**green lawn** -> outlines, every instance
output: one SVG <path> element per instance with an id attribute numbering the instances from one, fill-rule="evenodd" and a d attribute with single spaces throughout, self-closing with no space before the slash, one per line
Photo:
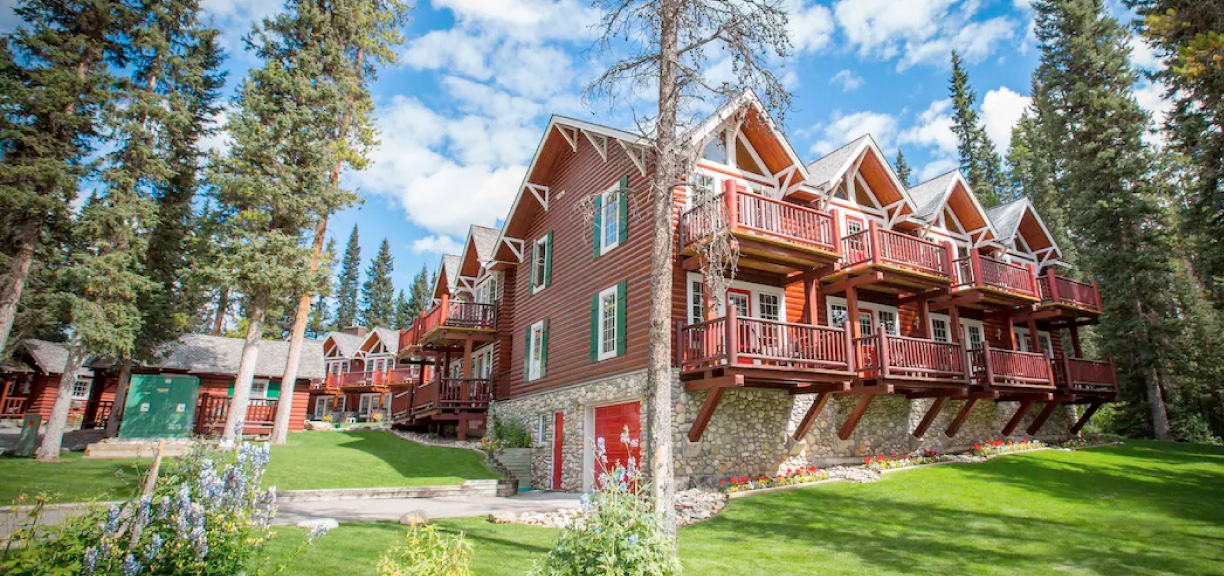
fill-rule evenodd
<path id="1" fill-rule="evenodd" d="M 95 498 L 106 499 L 122 499 L 131 495 L 139 484 L 141 476 L 150 467 L 151 459 L 84 459 L 81 452 L 63 453 L 59 462 L 42 463 L 30 458 L 8 456 L 0 457 L 0 506 L 6 506 L 23 493 L 32 496 L 42 493 L 53 495 L 56 501 L 83 501 Z"/>
<path id="2" fill-rule="evenodd" d="M 680 552 L 687 575 L 749 574 L 895 575 L 910 574 L 951 575 L 1153 575 L 1206 576 L 1224 573 L 1224 449 L 1135 441 L 1125 446 L 1069 452 L 1045 451 L 997 458 L 985 464 L 937 466 L 892 474 L 877 484 L 833 484 L 736 500 L 720 517 L 681 531 Z M 404 528 L 396 524 L 370 523 L 341 526 L 295 562 L 288 574 L 368 575 L 380 552 L 400 539 Z M 438 521 L 445 529 L 466 531 L 475 544 L 477 575 L 524 574 L 549 545 L 556 531 L 515 525 L 493 525 L 481 519 Z M 275 561 L 302 539 L 303 529 L 281 528 L 270 552 Z"/>
<path id="3" fill-rule="evenodd" d="M 482 454 L 467 450 L 426 446 L 403 440 L 385 431 L 366 430 L 358 431 L 303 432 L 290 434 L 287 444 L 273 447 L 271 459 L 264 482 L 283 490 L 338 488 L 364 488 L 459 484 L 468 479 L 496 479 L 497 475 L 484 465 Z"/>

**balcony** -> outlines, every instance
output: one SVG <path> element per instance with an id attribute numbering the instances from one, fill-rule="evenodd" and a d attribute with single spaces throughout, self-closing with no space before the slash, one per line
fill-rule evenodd
<path id="1" fill-rule="evenodd" d="M 1007 307 L 1036 303 L 1040 298 L 1036 274 L 1031 266 L 1021 266 L 981 255 L 977 249 L 972 249 L 969 255 L 954 261 L 958 281 L 953 287 L 954 294 L 965 295 L 961 299 L 964 304 L 991 305 Z"/>
<path id="2" fill-rule="evenodd" d="M 318 394 L 333 395 L 342 393 L 341 386 L 342 374 L 334 374 L 330 373 L 322 380 L 312 381 L 310 384 L 310 391 Z"/>
<path id="3" fill-rule="evenodd" d="M 950 245 L 937 243 L 894 231 L 880 228 L 876 221 L 870 221 L 867 228 L 841 239 L 843 259 L 840 269 L 833 274 L 825 277 L 821 281 L 838 283 L 851 277 L 876 275 L 871 284 L 878 284 L 875 290 L 898 293 L 926 289 L 947 287 L 954 283 L 956 277 Z M 833 292 L 840 292 L 842 288 L 832 287 Z"/>
<path id="4" fill-rule="evenodd" d="M 1054 382 L 1059 390 L 1079 396 L 1092 397 L 1101 397 L 1107 399 L 1115 399 L 1118 389 L 1116 371 L 1112 360 L 1100 361 L 1058 356 L 1052 362 Z"/>
<path id="5" fill-rule="evenodd" d="M 681 253 L 685 256 L 697 256 L 699 246 L 718 233 L 729 231 L 738 241 L 741 255 L 740 266 L 784 274 L 827 265 L 839 259 L 836 219 L 832 214 L 728 187 L 727 191 L 685 212 L 680 219 Z"/>
<path id="6" fill-rule="evenodd" d="M 414 348 L 419 345 L 421 333 L 421 319 L 417 318 L 409 329 L 401 331 L 399 335 L 399 351 L 401 357 L 409 357 L 413 355 Z"/>
<path id="7" fill-rule="evenodd" d="M 218 434 L 222 431 L 229 413 L 231 401 L 230 397 L 205 395 L 200 398 L 195 417 L 194 433 L 202 435 Z M 278 401 L 274 399 L 250 399 L 244 424 L 243 434 L 270 434 L 274 422 L 277 409 Z"/>
<path id="8" fill-rule="evenodd" d="M 1098 316 L 1103 311 L 1098 289 L 1096 282 L 1087 283 L 1056 275 L 1051 268 L 1037 278 L 1040 298 L 1040 307 L 1061 310 L 1071 315 L 1086 316 Z"/>
<path id="9" fill-rule="evenodd" d="M 418 344 L 424 346 L 442 346 L 453 345 L 464 340 L 475 341 L 485 341 L 492 340 L 496 326 L 496 304 L 464 301 L 451 301 L 448 296 L 444 296 L 439 304 L 425 313 L 417 324 L 420 328 Z"/>
<path id="10" fill-rule="evenodd" d="M 1008 392 L 1030 392 L 1049 393 L 1055 390 L 1050 363 L 1045 353 L 1034 353 L 993 348 L 984 342 L 982 348 L 968 350 L 973 374 L 973 383 L 985 389 L 993 389 Z"/>
<path id="11" fill-rule="evenodd" d="M 969 385 L 969 373 L 964 345 L 956 342 L 946 342 L 888 334 L 882 326 L 876 333 L 853 340 L 860 376 L 863 380 L 910 390 L 937 387 L 965 388 Z"/>
<path id="12" fill-rule="evenodd" d="M 689 390 L 711 387 L 706 381 L 717 381 L 723 378 L 739 378 L 747 386 L 789 385 L 803 388 L 814 382 L 847 382 L 853 375 L 849 354 L 849 335 L 847 329 L 739 317 L 732 307 L 727 316 L 678 327 L 677 333 L 682 380 L 689 382 Z"/>
<path id="13" fill-rule="evenodd" d="M 0 418 L 20 418 L 24 416 L 27 402 L 27 398 L 23 397 L 9 397 L 4 399 L 2 404 L 0 404 Z"/>
<path id="14" fill-rule="evenodd" d="M 417 418 L 433 413 L 469 412 L 486 410 L 491 397 L 490 379 L 472 379 L 446 378 L 434 380 L 416 388 L 411 410 L 412 414 Z"/>

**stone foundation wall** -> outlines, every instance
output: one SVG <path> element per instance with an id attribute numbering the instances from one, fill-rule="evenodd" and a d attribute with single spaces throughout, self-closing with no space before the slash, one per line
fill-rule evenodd
<path id="1" fill-rule="evenodd" d="M 854 406 L 856 397 L 833 397 L 802 441 L 791 438 L 816 395 L 791 395 L 781 390 L 752 388 L 728 389 L 699 442 L 689 442 L 686 436 L 708 392 L 685 392 L 677 376 L 673 381 L 673 445 L 677 489 L 713 485 L 729 475 L 774 474 L 788 467 L 856 462 L 869 455 L 913 452 L 919 450 L 960 451 L 985 438 L 1001 438 L 1001 430 L 1020 405 L 1016 402 L 979 401 L 955 439 L 942 433 L 963 405 L 963 401 L 947 401 L 923 439 L 914 438 L 911 433 L 935 400 L 913 400 L 890 395 L 876 397 L 851 437 L 843 442 L 836 433 Z M 583 491 L 590 440 L 586 440 L 587 412 L 596 406 L 644 399 L 646 378 L 642 371 L 512 400 L 493 403 L 492 415 L 519 421 L 535 434 L 540 415 L 547 415 L 543 441 L 537 438 L 533 459 L 532 486 L 541 489 L 552 488 L 552 463 L 553 413 L 564 412 L 562 490 Z M 1052 414 L 1037 438 L 1048 440 L 1066 436 L 1075 418 L 1072 408 L 1065 407 Z M 1023 431 L 1041 410 L 1038 404 L 1031 409 L 1012 438 L 1027 438 Z M 645 412 L 643 406 L 642 441 L 647 442 Z"/>

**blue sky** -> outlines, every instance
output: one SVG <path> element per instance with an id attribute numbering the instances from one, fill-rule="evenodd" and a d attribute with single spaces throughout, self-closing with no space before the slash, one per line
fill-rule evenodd
<path id="1" fill-rule="evenodd" d="M 650 102 L 638 101 L 610 111 L 606 106 L 588 107 L 582 101 L 581 90 L 608 59 L 592 47 L 592 25 L 598 17 L 586 0 L 421 0 L 404 31 L 407 38 L 398 64 L 382 71 L 374 90 L 381 141 L 369 170 L 345 176 L 361 192 L 364 202 L 333 217 L 329 231 L 342 248 L 354 224 L 359 225 L 364 258 L 369 260 L 385 236 L 394 250 L 396 287 L 405 287 L 424 262 L 435 269 L 442 253 L 459 249 L 470 223 L 496 226 L 504 218 L 550 115 L 555 113 L 631 129 L 629 106 L 649 115 Z M 964 56 L 988 132 L 1003 154 L 1010 129 L 1027 104 L 1029 77 L 1039 58 L 1031 31 L 1032 13 L 1025 0 L 840 0 L 834 1 L 788 0 L 793 57 L 778 64 L 793 95 L 793 107 L 786 113 L 785 130 L 805 163 L 864 133 L 871 133 L 892 159 L 900 148 L 919 177 L 935 175 L 955 167 L 955 139 L 952 133 L 947 88 L 949 50 L 956 49 Z M 242 49 L 241 37 L 257 19 L 280 9 L 281 0 L 202 0 L 221 30 L 229 58 L 231 89 L 254 62 Z M 1140 103 L 1157 114 L 1166 109 L 1158 88 L 1145 81 L 1136 86 Z M 0 28 L 13 28 L 12 0 L 0 0 Z M 1142 43 L 1134 42 L 1136 65 L 1152 67 L 1155 59 Z M 715 53 L 708 67 L 710 77 L 729 74 L 730 66 Z M 1118 2 L 1114 14 L 1127 17 Z M 223 136 L 208 145 L 225 146 Z"/>

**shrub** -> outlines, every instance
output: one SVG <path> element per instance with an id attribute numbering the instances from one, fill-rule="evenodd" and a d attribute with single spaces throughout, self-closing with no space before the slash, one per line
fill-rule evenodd
<path id="1" fill-rule="evenodd" d="M 783 486 L 810 483 L 828 479 L 827 473 L 815 467 L 800 467 L 798 468 L 790 468 L 773 476 L 766 475 L 740 476 L 733 476 L 719 481 L 720 490 L 727 493 L 741 492 Z"/>
<path id="2" fill-rule="evenodd" d="M 1197 413 L 1186 413 L 1180 418 L 1175 419 L 1172 423 L 1172 434 L 1175 440 L 1182 442 L 1205 444 L 1217 446 L 1224 444 L 1221 439 L 1213 433 L 1209 423 L 1204 417 Z"/>
<path id="3" fill-rule="evenodd" d="M 491 441 L 481 443 L 485 448 L 493 450 L 504 448 L 530 448 L 534 444 L 530 433 L 525 426 L 518 421 L 493 417 L 491 431 Z"/>
<path id="4" fill-rule="evenodd" d="M 472 546 L 461 533 L 453 536 L 440 532 L 435 525 L 411 526 L 406 536 L 406 542 L 391 549 L 380 558 L 377 567 L 378 573 L 383 576 L 471 576 Z"/>
<path id="5" fill-rule="evenodd" d="M 646 496 L 650 491 L 632 457 L 626 466 L 617 465 L 608 471 L 604 439 L 596 440 L 596 458 L 605 472 L 599 475 L 599 488 L 591 495 L 582 497 L 583 512 L 571 526 L 562 530 L 554 546 L 547 555 L 531 572 L 531 576 L 571 576 L 588 575 L 615 576 L 671 576 L 680 574 L 681 568 L 673 553 L 674 543 L 666 537 L 661 518 L 655 515 L 652 501 Z M 621 436 L 622 442 L 636 449 L 639 441 L 629 438 L 627 429 Z"/>

